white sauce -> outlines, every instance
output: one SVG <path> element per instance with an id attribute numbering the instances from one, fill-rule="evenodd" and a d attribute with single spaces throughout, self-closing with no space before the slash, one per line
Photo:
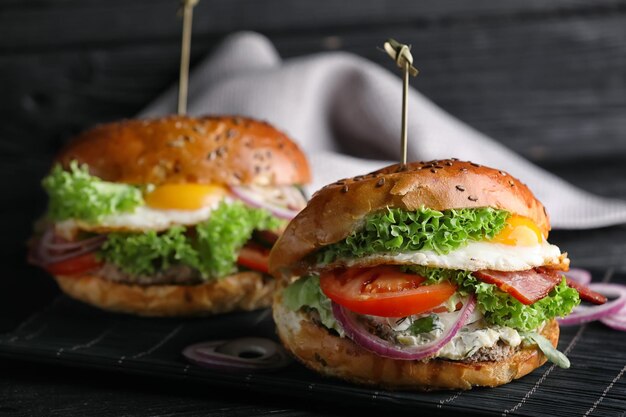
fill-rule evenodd
<path id="1" fill-rule="evenodd" d="M 468 324 L 462 328 L 447 344 L 442 347 L 434 357 L 455 360 L 462 360 L 468 358 L 482 348 L 492 348 L 500 341 L 512 347 L 518 347 L 521 342 L 521 337 L 515 329 L 503 326 L 491 326 L 486 323 L 479 312 L 474 311 L 468 320 Z M 369 316 L 371 320 L 380 322 L 392 329 L 396 341 L 400 344 L 408 347 L 419 346 L 432 342 L 441 336 L 447 328 L 453 325 L 458 313 L 439 313 L 433 322 L 434 326 L 432 331 L 416 335 L 411 335 L 407 331 L 413 321 L 425 316 L 421 315 L 410 317 L 403 320 L 394 318 L 385 318 Z"/>

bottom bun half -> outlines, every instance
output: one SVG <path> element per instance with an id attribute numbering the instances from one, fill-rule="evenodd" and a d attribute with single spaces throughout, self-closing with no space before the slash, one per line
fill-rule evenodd
<path id="1" fill-rule="evenodd" d="M 73 298 L 105 310 L 143 316 L 164 317 L 189 316 L 203 316 L 234 311 L 246 310 L 247 311 L 270 306 L 276 280 L 264 278 L 262 274 L 255 272 L 242 272 L 206 283 L 195 285 L 134 285 L 115 282 L 91 275 L 73 276 L 56 276 L 55 278 L 62 291 Z"/>
<path id="2" fill-rule="evenodd" d="M 347 338 L 342 338 L 331 333 L 325 328 L 310 320 L 306 314 L 289 310 L 281 303 L 281 297 L 277 295 L 273 307 L 273 313 L 279 337 L 287 349 L 306 366 L 323 375 L 340 378 L 354 383 L 390 389 L 405 390 L 416 390 L 469 389 L 475 386 L 485 386 L 492 387 L 504 384 L 526 375 L 545 363 L 547 359 L 539 349 L 533 346 L 518 349 L 508 358 L 498 361 L 490 361 L 467 363 L 442 359 L 434 359 L 426 361 L 416 361 L 396 360 L 379 356 L 359 346 Z M 546 324 L 541 332 L 556 348 L 559 336 L 559 328 L 557 322 L 553 320 Z"/>

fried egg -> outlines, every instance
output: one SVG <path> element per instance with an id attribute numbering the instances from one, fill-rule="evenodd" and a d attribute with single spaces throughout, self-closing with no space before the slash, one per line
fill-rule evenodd
<path id="1" fill-rule="evenodd" d="M 546 238 L 531 220 L 521 216 L 511 215 L 501 232 L 489 240 L 477 241 L 470 241 L 464 246 L 445 254 L 438 253 L 432 250 L 425 250 L 395 253 L 378 253 L 359 258 L 339 260 L 333 266 L 345 266 L 349 267 L 368 266 L 383 264 L 418 265 L 430 267 L 471 271 L 485 270 L 510 271 L 520 271 L 548 265 L 566 270 L 570 263 L 567 254 L 562 254 L 558 247 L 547 242 Z"/>
<path id="2" fill-rule="evenodd" d="M 221 201 L 228 203 L 234 201 L 229 198 L 225 198 L 195 210 L 168 210 L 152 208 L 146 205 L 137 207 L 132 213 L 121 213 L 105 216 L 96 223 L 87 222 L 77 219 L 69 219 L 55 224 L 55 229 L 58 235 L 62 236 L 69 239 L 79 230 L 88 231 L 98 233 L 104 233 L 116 231 L 138 232 L 150 230 L 161 231 L 166 230 L 175 225 L 184 225 L 182 226 L 194 225 L 210 218 L 212 211 L 218 206 Z"/>
<path id="3" fill-rule="evenodd" d="M 480 242 L 471 242 L 464 246 L 446 254 L 440 254 L 431 250 L 427 250 L 398 253 L 379 253 L 360 258 L 342 260 L 342 264 L 349 267 L 358 266 L 370 266 L 380 264 L 419 265 L 423 266 L 471 271 L 475 271 L 488 269 L 502 271 L 520 271 L 547 265 L 559 265 L 570 261 L 561 252 L 559 248 L 546 242 L 533 246 L 513 246 L 485 241 Z"/>

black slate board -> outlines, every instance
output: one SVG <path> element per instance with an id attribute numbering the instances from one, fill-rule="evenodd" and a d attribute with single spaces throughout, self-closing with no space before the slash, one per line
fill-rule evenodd
<path id="1" fill-rule="evenodd" d="M 186 346 L 197 341 L 248 336 L 276 338 L 268 310 L 246 313 L 235 313 L 212 318 L 183 320 L 163 319 L 145 319 L 105 313 L 60 296 L 46 308 L 27 319 L 12 332 L 0 335 L 0 356 L 115 372 L 137 374 L 225 387 L 232 386 L 240 389 L 277 395 L 317 399 L 340 402 L 344 405 L 375 406 L 414 412 L 420 410 L 429 414 L 447 414 L 461 412 L 466 415 L 473 414 L 538 416 L 543 415 L 626 416 L 626 333 L 613 331 L 598 323 L 563 328 L 559 348 L 567 354 L 573 365 L 568 371 L 548 364 L 522 379 L 498 388 L 426 393 L 380 391 L 346 384 L 333 379 L 322 378 L 295 363 L 275 373 L 265 374 L 238 374 L 210 371 L 187 363 L 179 353 Z M 610 271 L 594 273 L 594 281 L 608 281 L 626 284 L 626 274 L 617 274 Z"/>

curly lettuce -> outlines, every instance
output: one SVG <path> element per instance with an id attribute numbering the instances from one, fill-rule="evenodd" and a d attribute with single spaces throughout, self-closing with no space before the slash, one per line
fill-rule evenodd
<path id="1" fill-rule="evenodd" d="M 424 250 L 432 250 L 439 254 L 445 254 L 457 249 L 470 241 L 476 241 L 493 238 L 503 229 L 509 215 L 507 211 L 490 208 L 469 208 L 438 211 L 423 207 L 415 211 L 408 211 L 397 208 L 391 208 L 367 217 L 362 228 L 355 231 L 344 240 L 328 246 L 320 251 L 317 258 L 319 263 L 326 264 L 341 258 L 357 258 L 381 252 L 395 253 Z"/>
<path id="2" fill-rule="evenodd" d="M 43 179 L 42 184 L 49 197 L 48 216 L 53 220 L 58 221 L 72 218 L 90 222 L 95 222 L 107 215 L 123 212 L 131 212 L 137 207 L 144 204 L 141 189 L 135 186 L 104 181 L 89 174 L 87 165 L 79 166 L 76 161 L 72 161 L 69 166 L 69 170 L 64 170 L 60 165 L 56 165 L 48 176 Z"/>
<path id="3" fill-rule="evenodd" d="M 114 264 L 127 273 L 134 275 L 151 275 L 160 270 L 164 270 L 177 263 L 188 265 L 196 268 L 199 264 L 199 253 L 193 246 L 186 233 L 186 228 L 181 226 L 175 226 L 162 233 L 154 231 L 148 231 L 141 233 L 110 233 L 100 250 L 98 254 L 101 259 Z"/>
<path id="4" fill-rule="evenodd" d="M 477 307 L 484 316 L 486 321 L 491 324 L 506 326 L 522 331 L 531 331 L 536 329 L 546 321 L 554 318 L 566 316 L 580 303 L 578 292 L 568 286 L 564 278 L 547 296 L 531 305 L 526 305 L 499 289 L 495 285 L 482 282 L 474 277 L 471 272 L 467 271 L 413 266 L 405 268 L 427 278 L 425 285 L 439 283 L 445 280 L 449 281 L 456 285 L 460 294 L 476 293 L 477 300 Z"/>
<path id="5" fill-rule="evenodd" d="M 236 271 L 236 262 L 239 251 L 251 237 L 254 230 L 274 230 L 282 227 L 283 221 L 272 216 L 267 210 L 248 207 L 239 201 L 231 203 L 222 202 L 213 212 L 210 219 L 193 227 L 175 226 L 162 233 L 151 231 L 140 233 L 130 233 L 122 232 L 110 233 L 99 252 L 99 258 L 116 265 L 125 272 L 134 275 L 149 275 L 177 264 L 187 265 L 199 271 L 204 279 L 223 277 Z"/>
<path id="6" fill-rule="evenodd" d="M 280 228 L 284 222 L 270 214 L 267 210 L 250 207 L 240 202 L 235 202 L 230 204 L 222 203 L 211 215 L 210 220 L 199 224 L 195 227 L 196 234 L 195 245 L 200 255 L 198 269 L 204 273 L 213 276 L 223 276 L 233 272 L 239 251 L 251 237 L 254 230 L 275 230 Z"/>
<path id="7" fill-rule="evenodd" d="M 341 335 L 343 334 L 343 330 L 336 320 L 332 312 L 331 304 L 331 300 L 321 291 L 319 283 L 319 277 L 311 275 L 303 277 L 290 285 L 283 290 L 283 302 L 286 307 L 293 311 L 297 311 L 304 307 L 317 311 L 322 324 L 329 329 L 333 329 Z"/>

